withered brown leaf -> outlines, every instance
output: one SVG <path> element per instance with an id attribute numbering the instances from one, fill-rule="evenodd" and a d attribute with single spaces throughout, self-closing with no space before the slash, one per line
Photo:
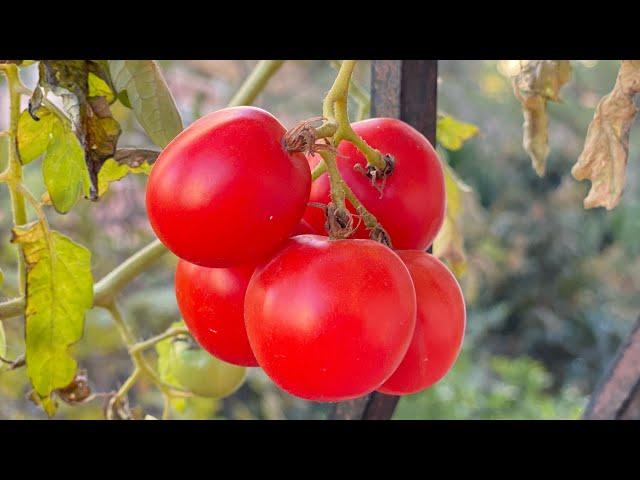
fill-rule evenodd
<path id="1" fill-rule="evenodd" d="M 522 65 L 521 71 L 513 78 L 513 86 L 515 95 L 521 103 L 524 117 L 523 130 L 523 147 L 532 160 L 532 165 L 538 175 L 542 177 L 545 171 L 547 157 L 549 153 L 548 136 L 548 124 L 547 105 L 548 101 L 560 102 L 559 89 L 571 79 L 571 66 L 569 60 L 534 60 Z"/>
<path id="2" fill-rule="evenodd" d="M 640 92 L 640 60 L 623 60 L 615 84 L 611 92 L 603 97 L 597 105 L 593 119 L 589 125 L 583 150 L 572 170 L 573 177 L 579 181 L 587 179 L 591 180 L 591 188 L 583 203 L 586 209 L 601 207 L 611 210 L 619 203 L 626 180 L 626 167 L 628 159 L 629 133 L 638 110 L 634 102 L 634 95 Z"/>

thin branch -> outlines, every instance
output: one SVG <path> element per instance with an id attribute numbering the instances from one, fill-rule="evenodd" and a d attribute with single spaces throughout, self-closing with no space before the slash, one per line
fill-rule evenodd
<path id="1" fill-rule="evenodd" d="M 284 62 L 281 60 L 263 60 L 259 62 L 233 97 L 228 104 L 228 107 L 240 106 L 245 105 L 250 105 L 264 88 L 269 79 L 277 72 Z"/>

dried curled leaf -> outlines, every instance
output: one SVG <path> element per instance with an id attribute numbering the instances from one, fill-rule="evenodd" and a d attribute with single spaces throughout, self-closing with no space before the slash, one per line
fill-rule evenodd
<path id="1" fill-rule="evenodd" d="M 84 151 L 83 156 L 88 170 L 90 183 L 87 193 L 92 200 L 98 200 L 98 173 L 104 162 L 115 154 L 117 144 L 121 131 L 119 124 L 112 116 L 109 106 L 116 99 L 106 62 L 83 60 L 42 60 L 39 65 L 40 73 L 39 83 L 42 88 L 50 89 L 54 93 L 62 98 L 65 109 L 69 116 L 74 127 L 75 133 Z"/>
<path id="2" fill-rule="evenodd" d="M 640 92 L 640 60 L 624 60 L 621 65 L 615 84 L 611 92 L 602 98 L 598 104 L 592 121 L 588 129 L 583 150 L 572 170 L 573 177 L 579 181 L 587 179 L 591 180 L 591 188 L 584 202 L 584 208 L 604 207 L 608 210 L 613 209 L 619 202 L 625 185 L 629 143 L 629 133 L 638 110 L 634 102 L 634 95 Z"/>
<path id="3" fill-rule="evenodd" d="M 461 225 L 463 209 L 463 195 L 471 191 L 471 188 L 459 179 L 451 167 L 444 161 L 441 162 L 445 173 L 445 184 L 447 201 L 445 218 L 442 226 L 433 244 L 433 253 L 436 257 L 444 259 L 449 265 L 456 276 L 460 277 L 466 269 L 467 262 Z"/>
<path id="4" fill-rule="evenodd" d="M 523 65 L 521 70 L 513 80 L 514 93 L 522 105 L 524 118 L 523 129 L 523 147 L 531 158 L 533 167 L 539 176 L 543 176 L 545 171 L 547 157 L 549 153 L 548 138 L 548 128 L 547 101 L 560 102 L 559 89 L 571 79 L 571 67 L 568 60 L 533 60 Z"/>

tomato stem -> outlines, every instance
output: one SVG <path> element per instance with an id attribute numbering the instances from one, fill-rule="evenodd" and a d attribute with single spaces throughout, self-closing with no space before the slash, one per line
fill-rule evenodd
<path id="1" fill-rule="evenodd" d="M 348 113 L 348 97 L 351 78 L 356 62 L 355 60 L 345 60 L 341 63 L 339 72 L 333 85 L 325 97 L 323 104 L 323 116 L 336 122 L 338 126 L 337 130 L 333 138 L 333 144 L 336 148 L 343 139 L 353 144 L 367 158 L 367 164 L 372 166 L 381 171 L 385 171 L 386 163 L 381 152 L 371 147 L 358 135 L 354 131 L 350 123 Z"/>
<path id="2" fill-rule="evenodd" d="M 358 105 L 358 111 L 356 117 L 357 121 L 363 120 L 369 117 L 371 104 L 369 93 L 363 88 L 352 78 L 350 80 L 350 86 L 349 93 Z M 329 64 L 338 71 L 340 70 L 341 62 L 332 59 Z"/>
<path id="3" fill-rule="evenodd" d="M 372 238 L 391 247 L 391 242 L 387 233 L 379 223 L 374 215 L 367 210 L 343 179 L 337 165 L 336 156 L 336 151 L 324 150 L 317 152 L 323 159 L 314 169 L 312 173 L 312 180 L 316 179 L 326 171 L 329 177 L 331 200 L 334 206 L 329 205 L 327 211 L 328 217 L 336 214 L 343 219 L 337 226 L 330 217 L 327 222 L 330 236 L 338 238 L 347 237 L 353 233 L 352 220 L 343 225 L 345 216 L 350 216 L 346 207 L 345 199 L 355 208 L 357 214 L 370 232 Z M 354 144 L 367 158 L 368 166 L 375 171 L 388 172 L 388 162 L 379 151 L 369 146 L 352 128 L 349 120 L 347 111 L 349 86 L 354 84 L 351 79 L 356 60 L 345 60 L 340 65 L 338 74 L 332 87 L 326 96 L 323 105 L 323 115 L 327 120 L 326 124 L 334 123 L 338 125 L 332 140 L 333 146 L 337 148 L 342 140 L 346 140 Z M 361 97 L 367 98 L 362 91 L 358 90 Z"/>
<path id="4" fill-rule="evenodd" d="M 110 403 L 112 404 L 123 397 L 136 383 L 139 378 L 143 375 L 153 382 L 163 395 L 171 397 L 189 397 L 193 395 L 192 393 L 165 383 L 143 355 L 144 348 L 136 348 L 141 344 L 136 344 L 134 335 L 130 328 L 125 321 L 121 311 L 114 300 L 104 307 L 110 314 L 130 354 L 134 369 L 132 373 L 112 399 Z M 142 345 L 147 342 L 141 342 Z"/>
<path id="5" fill-rule="evenodd" d="M 144 341 L 141 341 L 134 344 L 128 349 L 131 354 L 151 348 L 161 341 L 175 336 L 189 334 L 189 333 L 186 327 L 171 327 L 165 331 L 159 334 Z"/>
<path id="6" fill-rule="evenodd" d="M 314 168 L 311 173 L 312 182 L 313 181 L 314 181 L 318 178 L 323 174 L 327 172 L 327 168 L 323 158 Z"/>

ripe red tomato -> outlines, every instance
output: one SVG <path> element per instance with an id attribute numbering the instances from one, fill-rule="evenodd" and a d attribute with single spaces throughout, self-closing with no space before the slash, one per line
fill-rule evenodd
<path id="1" fill-rule="evenodd" d="M 339 401 L 357 397 L 374 391 L 395 371 L 405 354 L 413 334 L 416 313 L 415 292 L 408 270 L 396 254 L 382 244 L 369 240 L 333 240 L 317 235 L 301 235 L 289 239 L 273 258 L 257 268 L 249 283 L 245 299 L 245 321 L 250 344 L 260 365 L 276 384 L 293 395 L 313 401 Z"/>
<path id="2" fill-rule="evenodd" d="M 390 118 L 374 118 L 353 124 L 353 129 L 370 145 L 384 154 L 391 154 L 395 160 L 394 170 L 386 179 L 382 196 L 363 173 L 354 169 L 355 164 L 366 167 L 366 159 L 351 143 L 343 141 L 338 148 L 337 163 L 343 178 L 363 204 L 377 219 L 389 234 L 394 248 L 401 249 L 425 249 L 430 246 L 443 222 L 445 209 L 445 190 L 443 170 L 435 150 L 426 138 L 411 126 L 399 120 Z M 329 203 L 329 181 L 326 173 L 313 182 L 309 202 Z M 304 218 L 317 232 L 324 232 L 324 215 L 321 209 L 308 205 Z M 355 234 L 355 238 L 368 238 L 368 233 L 362 222 Z M 312 168 L 320 161 L 319 157 L 315 156 L 309 159 Z"/>
<path id="3" fill-rule="evenodd" d="M 434 384 L 444 377 L 452 367 L 459 353 L 463 339 L 466 321 L 465 302 L 459 285 L 455 278 L 445 265 L 432 255 L 422 251 L 399 251 L 397 252 L 408 268 L 415 286 L 417 301 L 417 321 L 413 339 L 404 359 L 396 371 L 378 390 L 386 394 L 402 395 L 416 393 Z"/>
<path id="4" fill-rule="evenodd" d="M 227 267 L 242 263 L 257 262 L 272 252 L 291 234 L 303 215 L 310 188 L 310 170 L 303 154 L 288 154 L 281 141 L 286 130 L 275 117 L 261 109 L 253 107 L 234 107 L 216 111 L 197 120 L 177 136 L 162 152 L 153 166 L 147 186 L 146 203 L 150 222 L 159 239 L 177 256 L 195 264 L 210 267 Z"/>
<path id="5" fill-rule="evenodd" d="M 244 321 L 244 312 L 243 308 L 245 292 L 254 269 L 254 265 L 225 268 L 209 268 L 196 265 L 179 259 L 175 279 L 175 288 L 178 305 L 187 327 L 194 338 L 207 352 L 224 361 L 235 365 L 246 366 L 258 366 L 248 341 Z"/>

